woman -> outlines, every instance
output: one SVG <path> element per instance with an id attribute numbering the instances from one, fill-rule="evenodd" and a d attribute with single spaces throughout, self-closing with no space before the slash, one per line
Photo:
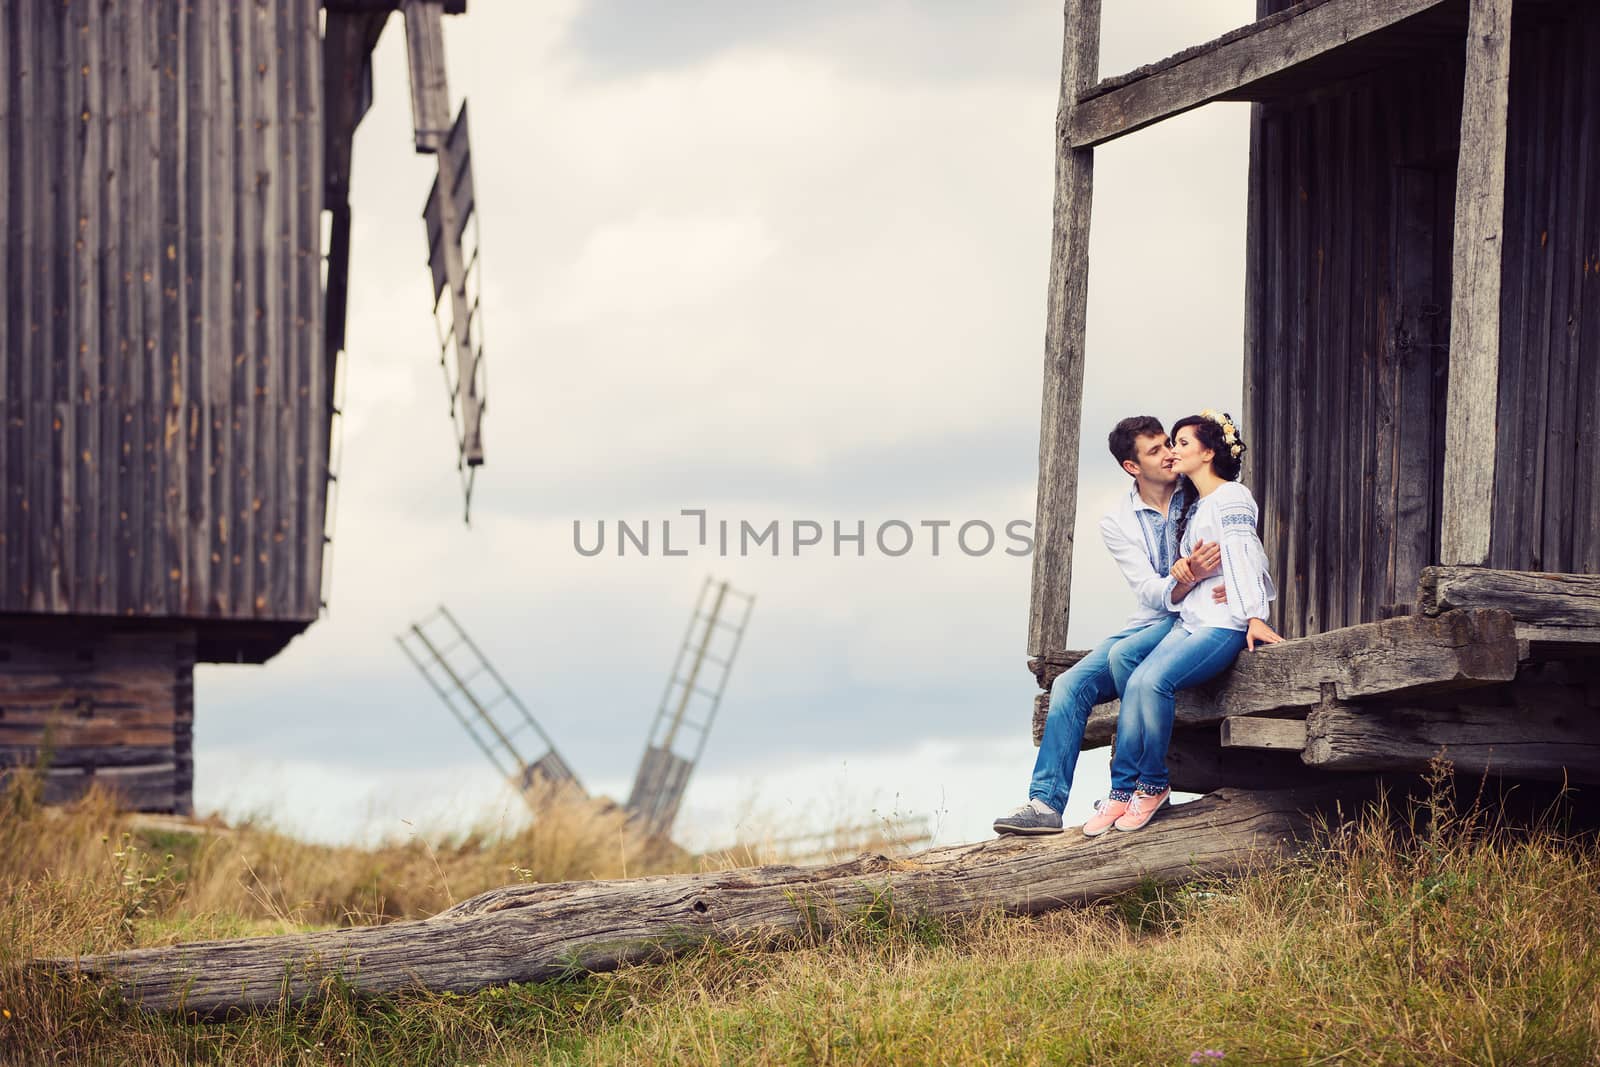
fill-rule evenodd
<path id="1" fill-rule="evenodd" d="M 1171 567 L 1171 585 L 1194 579 L 1188 557 L 1201 542 L 1221 544 L 1221 573 L 1203 579 L 1180 603 L 1167 605 L 1179 614 L 1178 623 L 1130 676 L 1122 700 L 1112 768 L 1112 792 L 1083 827 L 1089 837 L 1113 828 L 1129 832 L 1143 827 L 1170 796 L 1165 760 L 1173 724 L 1176 691 L 1203 683 L 1226 671 L 1242 649 L 1283 640 L 1267 623 L 1268 605 L 1275 595 L 1263 547 L 1256 533 L 1257 507 L 1251 492 L 1237 481 L 1244 444 L 1230 416 L 1209 410 L 1180 420 L 1173 429 L 1174 470 L 1188 478 L 1199 500 L 1179 522 L 1178 538 L 1184 557 Z M 1226 599 L 1218 600 L 1211 595 L 1218 584 L 1226 586 Z"/>

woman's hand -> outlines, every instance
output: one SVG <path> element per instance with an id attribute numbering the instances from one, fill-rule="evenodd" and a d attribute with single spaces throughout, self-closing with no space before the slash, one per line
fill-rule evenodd
<path id="1" fill-rule="evenodd" d="M 1188 559 L 1190 570 L 1197 581 L 1214 576 L 1221 572 L 1221 549 L 1219 543 L 1209 543 L 1200 538 L 1196 543 Z"/>
<path id="2" fill-rule="evenodd" d="M 1196 583 L 1197 579 L 1193 573 L 1188 558 L 1184 557 L 1173 562 L 1170 571 L 1170 575 L 1183 585 L 1192 585 Z"/>
<path id="3" fill-rule="evenodd" d="M 1247 648 L 1253 651 L 1257 642 L 1264 644 L 1281 643 L 1284 639 L 1273 630 L 1264 620 L 1257 618 L 1250 618 L 1247 630 Z"/>

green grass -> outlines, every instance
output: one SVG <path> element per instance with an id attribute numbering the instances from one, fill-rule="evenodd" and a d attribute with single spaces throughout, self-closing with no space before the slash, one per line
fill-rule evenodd
<path id="1" fill-rule="evenodd" d="M 1411 831 L 1380 811 L 1324 835 L 1317 848 L 1238 878 L 1169 887 L 1150 884 L 1103 904 L 1028 919 L 986 915 L 959 922 L 935 921 L 885 897 L 863 912 L 781 945 L 699 945 L 673 961 L 561 982 L 510 986 L 464 996 L 424 994 L 364 1000 L 335 985 L 316 1003 L 206 1023 L 134 1012 L 101 989 L 40 977 L 20 965 L 40 947 L 74 939 L 96 948 L 218 931 L 226 917 L 183 916 L 181 888 L 162 881 L 5 879 L 0 962 L 0 1058 L 7 1062 L 610 1064 L 670 1062 L 704 1064 L 1184 1064 L 1203 1049 L 1223 1052 L 1205 1063 L 1583 1064 L 1600 1061 L 1600 857 L 1590 838 L 1490 824 L 1437 801 Z M 239 933 L 263 932 L 260 919 L 239 919 Z M 162 839 L 177 865 L 185 843 Z"/>

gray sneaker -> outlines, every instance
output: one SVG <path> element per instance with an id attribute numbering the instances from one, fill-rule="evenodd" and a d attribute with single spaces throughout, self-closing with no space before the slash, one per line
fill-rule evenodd
<path id="1" fill-rule="evenodd" d="M 1040 835 L 1062 832 L 1062 816 L 1039 800 L 1031 800 L 1012 812 L 994 821 L 993 828 L 997 834 Z"/>

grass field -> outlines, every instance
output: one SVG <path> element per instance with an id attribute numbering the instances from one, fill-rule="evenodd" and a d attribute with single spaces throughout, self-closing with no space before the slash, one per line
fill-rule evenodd
<path id="1" fill-rule="evenodd" d="M 629 875 L 706 866 L 705 858 L 655 853 L 629 836 L 618 814 L 568 808 L 505 840 L 482 837 L 364 850 L 305 845 L 256 826 L 216 832 L 130 831 L 101 798 L 61 812 L 34 805 L 25 786 L 0 797 L 0 1060 L 7 1063 L 808 1064 L 1252 1064 L 1256 1063 L 1581 1064 L 1600 1062 L 1600 850 L 1552 824 L 1515 830 L 1441 800 L 1407 818 L 1379 812 L 1327 834 L 1312 850 L 1241 877 L 1179 887 L 1148 886 L 1111 902 L 1030 919 L 983 914 L 961 922 L 933 922 L 889 904 L 855 917 L 826 942 L 707 947 L 672 962 L 559 982 L 492 989 L 476 994 L 361 1000 L 335 987 L 316 1003 L 207 1023 L 133 1012 L 105 990 L 44 977 L 24 967 L 28 958 L 418 917 L 503 882 Z"/>

